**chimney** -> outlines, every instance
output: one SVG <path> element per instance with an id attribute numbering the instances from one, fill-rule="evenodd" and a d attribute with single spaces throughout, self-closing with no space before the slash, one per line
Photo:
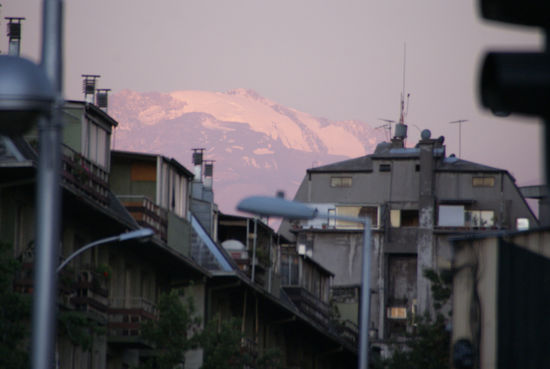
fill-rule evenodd
<path id="1" fill-rule="evenodd" d="M 8 54 L 11 56 L 20 56 L 21 30 L 21 21 L 26 19 L 22 17 L 5 17 L 6 20 L 8 20 L 7 29 L 7 34 L 9 38 L 9 49 Z"/>
<path id="2" fill-rule="evenodd" d="M 205 163 L 204 170 L 204 185 L 205 189 L 207 189 L 212 190 L 213 184 L 213 165 L 214 161 L 212 160 L 205 160 L 204 163 Z"/>
<path id="3" fill-rule="evenodd" d="M 97 78 L 100 78 L 100 75 L 96 75 L 84 74 L 81 76 L 84 78 L 83 83 L 83 92 L 85 97 L 85 101 L 89 103 L 94 103 L 94 100 L 96 88 L 96 82 Z"/>
<path id="4" fill-rule="evenodd" d="M 97 89 L 96 98 L 96 105 L 106 113 L 108 112 L 108 94 L 111 89 Z"/>
<path id="5" fill-rule="evenodd" d="M 193 150 L 192 159 L 194 167 L 194 176 L 195 174 L 194 181 L 197 182 L 202 182 L 202 169 L 204 148 L 195 148 L 191 150 Z"/>

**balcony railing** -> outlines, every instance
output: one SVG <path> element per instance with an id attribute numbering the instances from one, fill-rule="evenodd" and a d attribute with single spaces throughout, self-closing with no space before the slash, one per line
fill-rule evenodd
<path id="1" fill-rule="evenodd" d="M 109 300 L 110 302 L 108 329 L 110 337 L 134 337 L 141 336 L 141 332 L 142 324 L 147 321 L 156 320 L 158 316 L 158 312 L 155 304 L 143 297 L 114 297 Z"/>
<path id="2" fill-rule="evenodd" d="M 83 156 L 66 145 L 62 145 L 62 177 L 65 182 L 73 186 L 95 200 L 103 205 L 108 205 L 108 198 L 109 184 L 108 186 L 109 175 L 107 171 Z"/>
<path id="3" fill-rule="evenodd" d="M 157 205 L 146 196 L 133 196 L 123 195 L 118 197 L 121 202 L 125 206 L 132 216 L 141 226 L 153 229 L 158 236 L 166 243 L 167 239 L 168 216 L 166 210 Z"/>
<path id="4" fill-rule="evenodd" d="M 108 299 L 108 291 L 105 287 L 106 281 L 103 276 L 101 276 L 94 272 L 84 269 L 79 272 L 74 285 L 75 294 L 70 300 L 70 301 L 78 311 L 82 311 L 94 316 L 103 321 L 107 318 L 109 300 Z"/>
<path id="5" fill-rule="evenodd" d="M 310 318 L 325 327 L 329 327 L 330 321 L 330 308 L 328 304 L 320 300 L 304 288 L 297 286 L 285 286 L 284 290 L 297 308 Z"/>

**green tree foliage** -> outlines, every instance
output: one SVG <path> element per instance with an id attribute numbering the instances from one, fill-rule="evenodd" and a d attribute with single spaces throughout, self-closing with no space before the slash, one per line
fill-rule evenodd
<path id="1" fill-rule="evenodd" d="M 435 313 L 435 317 L 432 318 L 428 313 L 422 316 L 415 317 L 413 322 L 415 326 L 413 333 L 407 334 L 405 347 L 397 349 L 391 358 L 382 362 L 376 365 L 386 369 L 440 369 L 449 368 L 450 364 L 450 333 L 446 328 L 450 314 L 446 316 L 441 312 L 451 295 L 451 289 L 450 287 L 451 279 L 449 274 L 442 273 L 438 273 L 432 270 L 424 270 L 424 276 L 431 281 L 431 288 Z"/>
<path id="2" fill-rule="evenodd" d="M 25 368 L 29 366 L 27 349 L 28 343 L 30 314 L 30 310 L 31 303 L 30 296 L 14 292 L 13 287 L 14 278 L 21 264 L 12 257 L 13 250 L 11 245 L 6 243 L 0 242 L 0 368 L 8 369 Z"/>
<path id="3" fill-rule="evenodd" d="M 245 363 L 250 362 L 251 358 L 246 350 L 241 350 L 241 341 L 242 335 L 239 321 L 235 319 L 221 321 L 218 319 L 212 319 L 206 326 L 202 333 L 200 341 L 201 345 L 204 350 L 204 360 L 201 369 L 219 369 L 223 368 L 230 369 L 240 369 L 244 367 Z"/>
<path id="4" fill-rule="evenodd" d="M 248 345 L 242 343 L 246 342 L 244 335 L 241 333 L 240 320 L 234 318 L 226 320 L 222 320 L 218 317 L 210 321 L 206 326 L 201 335 L 200 341 L 204 351 L 204 360 L 201 369 L 240 369 L 244 368 L 267 369 L 276 369 L 281 368 L 281 355 L 280 350 L 273 348 L 258 352 L 253 348 Z"/>
<path id="5" fill-rule="evenodd" d="M 90 351 L 92 348 L 94 336 L 99 335 L 106 335 L 106 329 L 87 317 L 83 312 L 77 311 L 60 311 L 58 314 L 58 334 L 61 336 L 66 336 L 72 344 L 80 346 L 86 351 Z"/>
<path id="6" fill-rule="evenodd" d="M 189 350 L 197 347 L 198 341 L 197 332 L 200 326 L 200 319 L 196 317 L 194 305 L 190 297 L 183 303 L 181 297 L 181 291 L 174 289 L 167 293 L 162 294 L 159 299 L 158 307 L 159 313 L 159 319 L 155 321 L 150 321 L 143 325 L 142 332 L 143 338 L 150 342 L 154 346 L 156 354 L 153 359 L 143 364 L 140 368 L 173 369 L 176 365 L 185 363 L 184 353 Z"/>

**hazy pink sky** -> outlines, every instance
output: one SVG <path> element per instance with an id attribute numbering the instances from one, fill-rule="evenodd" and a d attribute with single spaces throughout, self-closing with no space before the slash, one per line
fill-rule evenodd
<path id="1" fill-rule="evenodd" d="M 484 52 L 490 48 L 538 48 L 542 39 L 536 30 L 523 28 L 507 29 L 481 20 L 477 11 L 477 1 L 442 0 L 331 0 L 161 0 L 157 1 L 129 0 L 66 0 L 65 5 L 65 94 L 67 98 L 81 99 L 81 73 L 100 74 L 99 87 L 118 91 L 126 88 L 139 91 L 167 91 L 193 89 L 219 91 L 241 87 L 254 89 L 262 95 L 280 103 L 317 116 L 340 120 L 360 119 L 374 126 L 382 124 L 378 118 L 398 119 L 399 99 L 402 88 L 403 44 L 407 44 L 406 91 L 411 94 L 408 118 L 410 142 L 417 142 L 418 132 L 414 125 L 431 130 L 434 136 L 445 135 L 449 153 L 458 153 L 458 126 L 447 123 L 459 119 L 468 119 L 462 129 L 462 158 L 508 169 L 522 185 L 540 182 L 540 123 L 520 117 L 494 118 L 479 106 L 477 94 L 478 69 Z M 2 16 L 0 50 L 7 52 L 4 16 L 22 16 L 27 18 L 23 24 L 22 55 L 37 61 L 40 52 L 41 0 L 0 0 Z"/>

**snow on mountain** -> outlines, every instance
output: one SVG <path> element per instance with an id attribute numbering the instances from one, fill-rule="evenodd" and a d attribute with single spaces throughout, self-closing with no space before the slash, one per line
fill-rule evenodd
<path id="1" fill-rule="evenodd" d="M 156 153 L 175 158 L 191 169 L 191 148 L 206 148 L 206 158 L 214 160 L 214 183 L 215 199 L 224 213 L 233 213 L 237 202 L 243 197 L 253 194 L 273 195 L 278 190 L 284 190 L 291 199 L 308 168 L 366 154 L 373 151 L 377 142 L 383 141 L 383 132 L 375 130 L 366 123 L 358 121 L 332 121 L 320 118 L 283 106 L 261 96 L 252 90 L 238 89 L 225 92 L 187 91 L 141 93 L 125 90 L 111 95 L 109 113 L 120 123 L 114 134 L 113 149 Z"/>

